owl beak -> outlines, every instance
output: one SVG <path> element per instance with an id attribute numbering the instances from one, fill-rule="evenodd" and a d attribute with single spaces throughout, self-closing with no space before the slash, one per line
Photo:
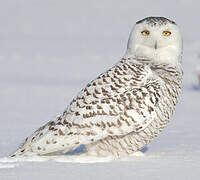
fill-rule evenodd
<path id="1" fill-rule="evenodd" d="M 156 50 L 158 48 L 157 43 L 157 42 L 156 40 L 154 47 Z"/>

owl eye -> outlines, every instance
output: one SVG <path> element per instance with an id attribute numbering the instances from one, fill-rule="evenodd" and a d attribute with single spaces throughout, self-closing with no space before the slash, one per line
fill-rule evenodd
<path id="1" fill-rule="evenodd" d="M 171 34 L 171 32 L 169 31 L 163 31 L 162 35 L 163 34 L 165 36 L 170 36 Z"/>
<path id="2" fill-rule="evenodd" d="M 146 30 L 145 30 L 140 33 L 144 36 L 148 36 L 150 33 L 150 31 Z"/>

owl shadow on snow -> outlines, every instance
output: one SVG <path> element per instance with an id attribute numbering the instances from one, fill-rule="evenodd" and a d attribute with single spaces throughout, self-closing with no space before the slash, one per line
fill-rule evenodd
<path id="1" fill-rule="evenodd" d="M 85 149 L 85 147 L 86 146 L 82 145 L 80 146 L 74 150 L 72 151 L 67 152 L 66 155 L 72 155 L 77 154 L 84 153 Z M 141 152 L 146 153 L 148 151 L 148 147 L 146 145 L 141 151 Z"/>

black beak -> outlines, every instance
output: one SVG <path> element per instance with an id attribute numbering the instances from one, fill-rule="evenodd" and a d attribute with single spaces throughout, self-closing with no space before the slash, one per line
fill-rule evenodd
<path id="1" fill-rule="evenodd" d="M 154 47 L 156 50 L 157 48 L 157 42 L 156 40 Z"/>

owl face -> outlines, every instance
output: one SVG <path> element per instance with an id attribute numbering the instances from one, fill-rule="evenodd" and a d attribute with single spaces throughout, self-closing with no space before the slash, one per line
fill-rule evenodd
<path id="1" fill-rule="evenodd" d="M 180 32 L 178 26 L 173 22 L 165 18 L 159 17 L 149 17 L 137 22 L 131 33 L 128 44 L 127 55 L 130 56 L 134 56 L 138 59 L 146 59 L 154 61 L 166 61 L 172 63 L 176 63 L 177 59 L 181 59 L 182 49 L 182 41 Z"/>

